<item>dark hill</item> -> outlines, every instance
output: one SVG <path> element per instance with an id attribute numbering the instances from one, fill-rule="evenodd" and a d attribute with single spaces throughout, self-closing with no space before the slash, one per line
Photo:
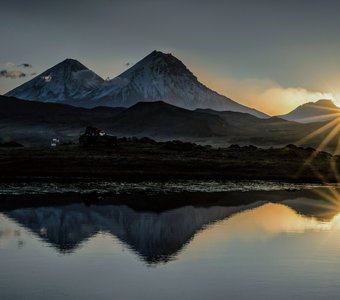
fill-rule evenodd
<path id="1" fill-rule="evenodd" d="M 84 130 L 86 126 L 91 125 L 100 127 L 106 129 L 116 115 L 121 112 L 124 108 L 100 108 L 88 109 L 76 107 L 68 105 L 53 103 L 46 103 L 35 101 L 28 101 L 19 99 L 12 97 L 0 96 L 0 140 L 4 142 L 14 140 L 27 145 L 43 145 L 47 146 L 52 138 L 58 137 L 64 142 L 77 141 L 80 132 Z"/>
<path id="2" fill-rule="evenodd" d="M 54 118 L 60 120 L 64 119 L 70 122 L 75 121 L 71 117 L 76 117 L 77 119 L 103 117 L 103 116 L 112 117 L 123 110 L 125 108 L 119 108 L 99 107 L 91 109 L 82 108 L 64 104 L 50 103 L 45 103 L 37 101 L 26 101 L 12 97 L 0 96 L 0 116 L 2 120 L 6 118 L 13 121 L 28 120 L 38 122 L 42 119 L 50 120 Z"/>
<path id="3" fill-rule="evenodd" d="M 211 110 L 197 110 L 193 111 L 177 107 L 160 101 L 152 102 L 140 102 L 129 108 L 120 108 L 98 107 L 91 109 L 81 108 L 62 104 L 20 100 L 16 98 L 0 96 L 0 142 L 16 141 L 27 146 L 49 146 L 52 138 L 59 138 L 62 142 L 77 142 L 80 135 L 88 125 L 96 127 L 111 135 L 149 137 L 160 140 L 181 139 L 185 141 L 196 142 L 224 147 L 234 144 L 252 144 L 260 146 L 275 146 L 295 143 L 325 124 L 322 123 L 302 124 L 285 120 L 275 117 L 267 119 L 260 119 L 249 114 L 228 111 L 218 112 Z M 317 147 L 331 129 L 309 141 L 304 146 Z M 336 138 L 330 143 L 329 148 L 333 149 L 336 145 Z"/>
<path id="4" fill-rule="evenodd" d="M 119 114 L 115 119 L 112 125 L 112 130 L 121 134 L 146 135 L 154 137 L 200 137 L 223 136 L 229 136 L 235 129 L 225 121 L 218 116 L 205 113 L 192 111 L 177 107 L 160 101 L 154 102 L 140 102 Z"/>

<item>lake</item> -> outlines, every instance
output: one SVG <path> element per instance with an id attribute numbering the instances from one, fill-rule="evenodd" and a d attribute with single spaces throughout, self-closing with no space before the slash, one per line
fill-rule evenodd
<path id="1" fill-rule="evenodd" d="M 169 184 L 156 188 L 151 183 L 146 189 L 144 184 L 132 186 L 130 193 L 128 183 L 117 192 L 117 186 L 107 195 L 98 193 L 98 186 L 77 191 L 74 186 L 68 188 L 66 193 L 61 187 L 43 189 L 38 185 L 4 185 L 0 197 L 0 299 L 7 299 L 338 299 L 340 294 L 340 189 L 335 186 L 295 185 L 279 183 L 206 183 L 208 192 L 204 192 L 204 182 L 193 184 Z M 99 192 L 109 188 L 104 185 L 100 185 Z M 59 195 L 56 190 L 65 192 Z"/>

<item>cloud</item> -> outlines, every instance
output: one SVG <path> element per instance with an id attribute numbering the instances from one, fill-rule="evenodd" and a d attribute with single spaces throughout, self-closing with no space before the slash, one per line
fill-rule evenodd
<path id="1" fill-rule="evenodd" d="M 104 84 L 113 85 L 117 87 L 122 88 L 129 84 L 130 80 L 127 78 L 123 78 L 118 76 L 110 80 L 106 80 L 106 83 Z"/>
<path id="2" fill-rule="evenodd" d="M 101 82 L 101 80 L 95 73 L 90 70 L 82 70 L 74 72 L 73 71 L 72 75 L 75 80 L 77 80 L 89 88 L 94 88 L 98 86 Z"/>
<path id="3" fill-rule="evenodd" d="M 18 64 L 11 62 L 5 62 L 4 65 L 9 68 L 18 67 L 28 68 L 32 68 L 32 65 L 28 63 L 24 63 Z"/>
<path id="4" fill-rule="evenodd" d="M 31 68 L 32 68 L 32 65 L 28 63 L 21 63 L 23 64 L 19 64 L 18 67 Z"/>
<path id="5" fill-rule="evenodd" d="M 279 115 L 287 113 L 294 109 L 298 106 L 308 102 L 314 102 L 320 99 L 328 99 L 335 100 L 334 94 L 330 92 L 320 91 L 313 91 L 300 87 L 283 87 L 275 81 L 268 79 L 253 79 L 237 80 L 229 78 L 220 79 L 214 79 L 202 80 L 206 85 L 220 93 L 240 103 L 257 109 L 271 115 Z"/>
<path id="6" fill-rule="evenodd" d="M 9 78 L 13 79 L 25 77 L 26 75 L 26 74 L 20 71 L 13 71 L 4 70 L 0 71 L 0 78 Z"/>
<path id="7" fill-rule="evenodd" d="M 11 62 L 6 62 L 4 65 L 7 67 L 14 67 L 17 65 L 15 63 Z"/>

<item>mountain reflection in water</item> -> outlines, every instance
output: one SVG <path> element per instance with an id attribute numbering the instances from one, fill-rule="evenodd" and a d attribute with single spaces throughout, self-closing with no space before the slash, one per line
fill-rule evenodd
<path id="1" fill-rule="evenodd" d="M 100 232 L 110 233 L 134 251 L 148 263 L 166 262 L 176 255 L 197 233 L 208 225 L 217 221 L 222 220 L 238 212 L 261 205 L 257 203 L 249 206 L 196 208 L 192 206 L 183 207 L 159 213 L 149 212 L 138 212 L 126 206 L 121 205 L 117 206 L 110 205 L 100 206 L 86 206 L 82 204 L 77 204 L 60 207 L 45 207 L 18 209 L 4 213 L 8 217 L 37 235 L 43 240 L 49 243 L 61 252 L 73 252 L 86 241 Z"/>
<path id="2" fill-rule="evenodd" d="M 338 189 L 315 188 L 307 190 L 230 192 L 224 193 L 166 193 L 114 195 L 110 194 L 104 195 L 98 200 L 98 195 L 83 196 L 78 194 L 44 195 L 0 195 L 0 299 L 52 300 L 95 299 L 143 300 L 180 299 L 186 300 L 263 299 L 283 300 L 290 299 L 339 299 L 340 289 L 340 222 Z"/>
<path id="3" fill-rule="evenodd" d="M 272 203 L 261 201 L 239 206 L 221 206 L 203 207 L 185 206 L 159 212 L 137 211 L 125 205 L 97 205 L 87 206 L 81 203 L 71 204 L 58 207 L 47 207 L 21 208 L 3 212 L 3 216 L 7 217 L 36 235 L 41 240 L 51 245 L 61 253 L 73 253 L 86 244 L 86 242 L 99 233 L 105 233 L 110 234 L 116 238 L 125 246 L 132 250 L 148 264 L 164 263 L 176 258 L 186 245 L 197 235 L 197 240 L 209 240 L 210 236 L 221 234 L 225 237 L 248 239 L 255 238 L 259 236 L 272 236 L 284 232 L 303 232 L 307 230 L 327 230 L 340 227 L 340 219 L 337 208 L 329 201 L 299 197 L 291 200 L 284 200 L 279 203 Z M 219 226 L 209 226 L 219 221 Z M 6 235 L 0 233 L 0 239 Z"/>

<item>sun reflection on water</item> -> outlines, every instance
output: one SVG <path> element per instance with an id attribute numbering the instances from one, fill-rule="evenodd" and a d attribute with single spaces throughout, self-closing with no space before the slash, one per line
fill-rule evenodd
<path id="1" fill-rule="evenodd" d="M 221 240 L 240 240 L 247 241 L 271 239 L 282 234 L 303 234 L 309 232 L 338 232 L 340 229 L 340 208 L 333 205 L 328 205 L 327 202 L 323 204 L 311 199 L 303 199 L 307 202 L 317 202 L 311 205 L 317 210 L 323 208 L 324 214 L 313 215 L 306 212 L 299 212 L 287 204 L 290 200 L 285 203 L 267 203 L 259 207 L 236 214 L 230 218 L 213 225 L 205 230 L 200 232 L 195 238 L 193 243 L 193 247 L 211 246 L 212 241 Z M 292 203 L 298 201 L 298 199 L 293 199 Z"/>

